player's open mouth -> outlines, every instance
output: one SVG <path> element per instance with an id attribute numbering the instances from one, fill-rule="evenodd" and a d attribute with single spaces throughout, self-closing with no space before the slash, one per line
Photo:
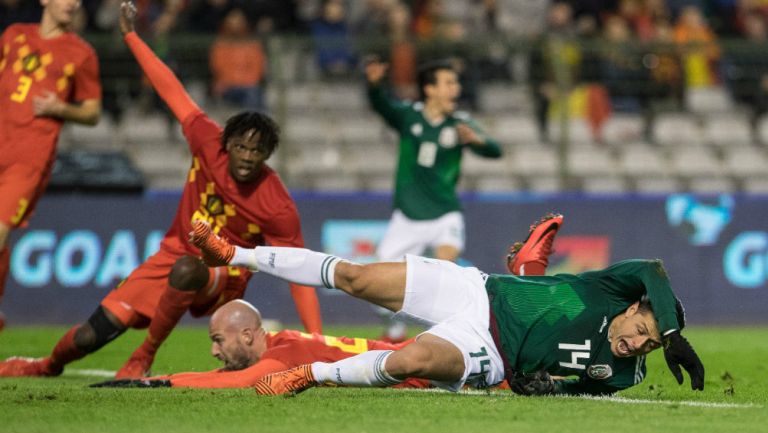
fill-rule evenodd
<path id="1" fill-rule="evenodd" d="M 236 169 L 238 175 L 242 177 L 246 177 L 252 174 L 255 168 L 251 167 L 247 167 L 241 166 Z"/>
<path id="2" fill-rule="evenodd" d="M 625 340 L 621 339 L 617 344 L 617 351 L 619 354 L 623 356 L 627 356 L 631 355 L 631 352 L 628 345 Z"/>

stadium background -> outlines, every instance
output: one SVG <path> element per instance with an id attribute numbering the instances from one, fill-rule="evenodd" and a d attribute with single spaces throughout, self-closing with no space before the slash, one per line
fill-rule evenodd
<path id="1" fill-rule="evenodd" d="M 659 257 L 666 261 L 675 289 L 685 301 L 693 323 L 765 323 L 768 316 L 768 233 L 762 216 L 768 211 L 768 158 L 765 145 L 768 129 L 763 113 L 768 73 L 765 26 L 766 6 L 760 1 L 572 1 L 569 8 L 542 1 L 416 1 L 405 3 L 385 1 L 327 2 L 347 9 L 341 20 L 322 19 L 319 1 L 248 1 L 240 6 L 259 32 L 251 34 L 262 46 L 268 69 L 257 85 L 265 107 L 284 127 L 283 143 L 271 162 L 292 190 L 300 209 L 307 246 L 365 260 L 369 257 L 390 213 L 389 200 L 396 154 L 395 137 L 366 105 L 359 63 L 367 53 L 392 60 L 393 92 L 413 95 L 413 66 L 422 59 L 452 57 L 463 68 L 464 104 L 504 146 L 505 157 L 489 162 L 466 155 L 461 186 L 465 200 L 468 244 L 463 259 L 489 272 L 503 272 L 502 256 L 510 242 L 524 236 L 528 224 L 550 209 L 565 213 L 567 222 L 557 242 L 553 271 L 577 271 L 632 257 Z M 12 273 L 3 308 L 12 323 L 71 323 L 87 316 L 98 301 L 154 247 L 171 220 L 189 164 L 189 155 L 179 131 L 143 83 L 135 62 L 115 32 L 116 0 L 84 1 L 81 31 L 100 53 L 106 112 L 97 128 L 65 127 L 50 193 L 41 202 L 29 230 L 14 234 Z M 141 34 L 176 71 L 196 100 L 220 122 L 240 109 L 217 93 L 210 60 L 220 23 L 235 1 L 195 0 L 179 2 L 139 1 L 143 16 Z M 269 316 L 295 323 L 292 305 L 283 284 L 257 274 L 247 296 Z M 324 317 L 330 323 L 358 323 L 377 320 L 357 302 L 326 291 L 320 293 Z M 35 19 L 37 1 L 4 1 L 0 6 L 0 24 Z M 396 24 L 397 4 L 410 14 L 404 28 Z"/>

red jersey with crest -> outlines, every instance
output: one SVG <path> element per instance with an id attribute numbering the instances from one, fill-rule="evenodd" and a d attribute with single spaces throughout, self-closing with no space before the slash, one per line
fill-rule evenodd
<path id="1" fill-rule="evenodd" d="M 222 128 L 201 111 L 196 111 L 182 121 L 182 128 L 190 147 L 193 158 L 177 213 L 172 225 L 162 244 L 173 251 L 199 255 L 199 250 L 188 241 L 192 221 L 198 219 L 208 221 L 217 234 L 222 235 L 235 244 L 250 248 L 267 243 L 274 246 L 304 247 L 298 212 L 292 199 L 276 172 L 265 164 L 257 180 L 244 184 L 236 182 L 229 173 L 228 156 L 221 143 Z"/>
<path id="2" fill-rule="evenodd" d="M 46 91 L 55 92 L 59 98 L 67 102 L 73 102 L 102 98 L 97 55 L 91 46 L 73 33 L 66 33 L 57 37 L 44 39 L 39 36 L 39 24 L 13 24 L 4 31 L 0 40 L 0 168 L 19 161 L 40 168 L 45 168 L 54 155 L 56 145 L 63 120 L 50 117 L 36 117 L 33 111 L 33 97 L 43 96 Z"/>
<path id="3" fill-rule="evenodd" d="M 413 339 L 397 344 L 359 338 L 337 337 L 299 332 L 294 330 L 271 332 L 266 336 L 267 349 L 257 363 L 243 370 L 235 371 L 214 370 L 209 372 L 181 373 L 166 376 L 154 377 L 149 379 L 170 379 L 172 387 L 215 388 L 241 388 L 253 386 L 256 381 L 266 375 L 313 362 L 335 362 L 371 350 L 397 350 L 411 343 Z M 400 386 L 407 387 L 429 387 L 429 381 L 410 379 Z"/>

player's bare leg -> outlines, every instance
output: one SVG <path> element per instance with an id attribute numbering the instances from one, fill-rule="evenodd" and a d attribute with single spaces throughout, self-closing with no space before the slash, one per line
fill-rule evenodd
<path id="1" fill-rule="evenodd" d="M 433 252 L 434 258 L 447 261 L 456 262 L 458 259 L 460 254 L 460 250 L 454 246 L 450 245 L 442 245 L 435 247 Z"/>
<path id="2" fill-rule="evenodd" d="M 374 387 L 393 386 L 408 378 L 419 378 L 450 383 L 461 379 L 465 369 L 463 356 L 457 347 L 442 338 L 427 333 L 420 336 L 417 341 L 397 351 L 374 350 L 333 363 L 319 362 L 268 375 L 258 381 L 254 386 L 257 393 L 261 395 L 272 395 L 295 394 L 321 384 L 343 386 Z"/>

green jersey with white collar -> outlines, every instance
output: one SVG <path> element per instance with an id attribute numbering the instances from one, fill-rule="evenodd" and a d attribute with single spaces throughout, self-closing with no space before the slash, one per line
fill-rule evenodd
<path id="1" fill-rule="evenodd" d="M 435 219 L 449 212 L 461 209 L 456 189 L 460 174 L 460 168 L 463 148 L 468 147 L 478 155 L 493 158 L 501 157 L 501 151 L 497 142 L 486 136 L 476 123 L 465 112 L 457 111 L 447 117 L 438 124 L 432 124 L 423 115 L 423 103 L 399 101 L 388 98 L 383 87 L 378 85 L 368 87 L 368 97 L 373 109 L 383 117 L 387 124 L 399 133 L 399 154 L 394 197 L 394 207 L 402 211 L 405 216 L 414 220 L 428 220 Z M 462 145 L 459 141 L 456 125 L 464 122 L 479 134 L 484 140 L 484 145 Z"/>
<path id="2" fill-rule="evenodd" d="M 661 334 L 679 328 L 675 305 L 676 299 L 671 289 L 667 275 L 659 260 L 626 260 L 599 271 L 591 271 L 575 275 L 561 274 L 553 276 L 521 277 L 510 275 L 490 275 L 486 282 L 490 305 L 498 330 L 499 349 L 511 369 L 523 372 L 546 371 L 552 375 L 579 377 L 575 379 L 556 381 L 558 392 L 570 394 L 590 393 L 595 394 L 611 393 L 639 383 L 645 375 L 645 356 L 620 358 L 612 354 L 607 336 L 611 321 L 644 295 L 649 298 Z"/>

